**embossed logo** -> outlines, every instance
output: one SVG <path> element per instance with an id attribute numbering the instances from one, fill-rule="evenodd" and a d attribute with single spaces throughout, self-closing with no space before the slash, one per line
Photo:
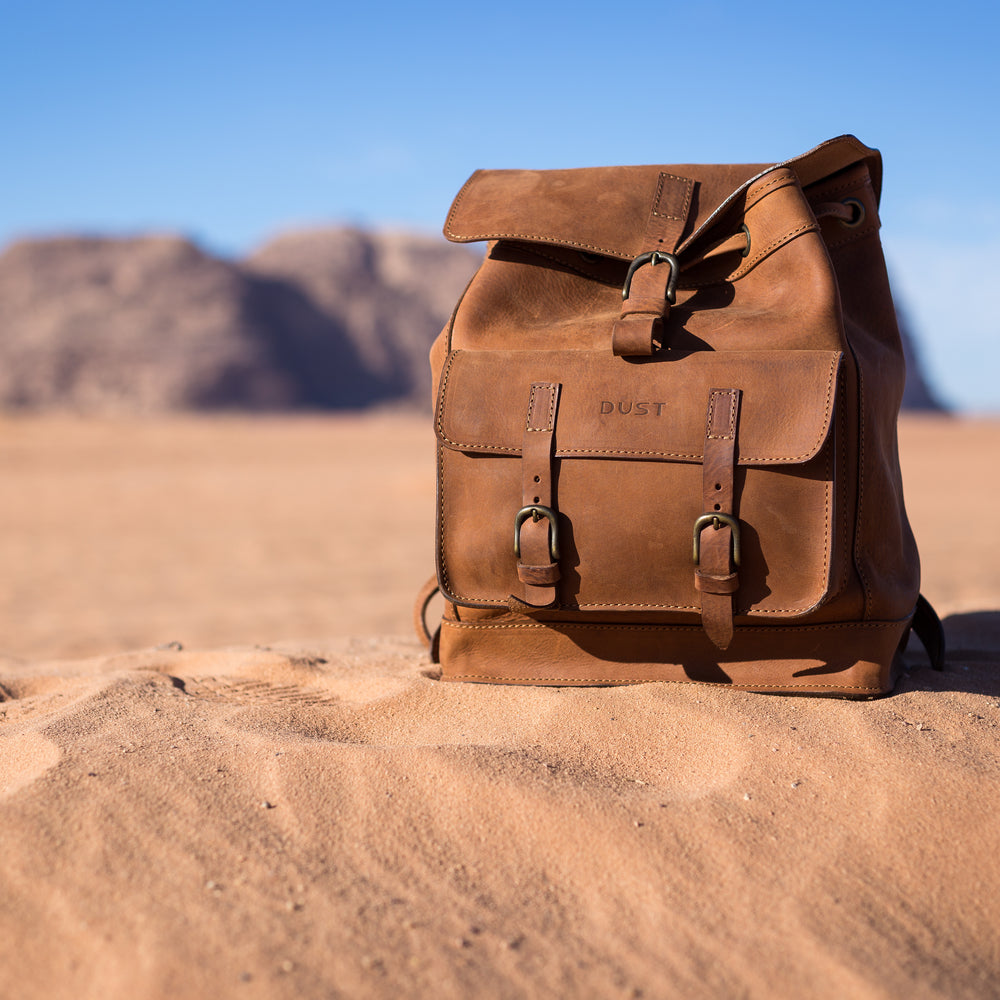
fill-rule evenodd
<path id="1" fill-rule="evenodd" d="M 663 402 L 639 401 L 616 401 L 602 400 L 600 404 L 600 411 L 603 416 L 612 414 L 621 415 L 648 416 L 661 416 L 663 409 L 667 404 Z"/>

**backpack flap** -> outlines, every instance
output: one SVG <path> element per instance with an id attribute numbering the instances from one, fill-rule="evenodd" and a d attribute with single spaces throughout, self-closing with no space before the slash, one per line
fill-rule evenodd
<path id="1" fill-rule="evenodd" d="M 794 173 L 803 189 L 816 185 L 858 162 L 867 165 L 877 203 L 881 185 L 881 155 L 849 134 L 827 141 L 802 155 L 778 164 L 753 164 L 596 167 L 555 170 L 475 170 L 453 202 L 443 229 L 446 239 L 460 243 L 502 240 L 544 244 L 628 261 L 653 248 L 681 252 L 707 230 L 756 181 L 772 169 L 786 168 Z M 667 231 L 657 230 L 655 244 L 649 242 L 650 226 L 658 223 Z"/>
<path id="2" fill-rule="evenodd" d="M 439 584 L 447 599 L 459 607 L 502 607 L 542 614 L 555 607 L 602 618 L 640 611 L 671 619 L 705 613 L 705 588 L 723 591 L 735 615 L 798 618 L 830 598 L 842 579 L 835 515 L 833 418 L 841 360 L 839 351 L 671 352 L 649 359 L 625 360 L 603 351 L 454 351 L 447 359 L 440 382 L 435 425 L 439 444 L 437 552 Z M 723 563 L 737 562 L 730 573 L 707 572 L 703 561 L 721 527 L 727 531 Z M 692 549 L 702 542 L 702 567 L 695 567 Z M 717 507 L 711 492 L 732 494 Z"/>

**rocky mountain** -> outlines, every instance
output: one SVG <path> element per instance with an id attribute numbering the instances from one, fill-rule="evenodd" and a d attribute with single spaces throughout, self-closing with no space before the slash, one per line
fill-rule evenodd
<path id="1" fill-rule="evenodd" d="M 380 403 L 428 403 L 429 379 L 427 352 L 480 259 L 477 252 L 413 234 L 365 233 L 347 229 L 290 234 L 265 245 L 246 262 L 232 263 L 212 257 L 185 239 L 169 235 L 122 239 L 75 237 L 19 241 L 0 254 L 0 406 L 7 408 L 59 408 L 98 413 L 220 408 L 354 408 Z"/>
<path id="2" fill-rule="evenodd" d="M 290 233 L 272 240 L 242 262 L 224 261 L 177 236 L 122 238 L 74 237 L 20 241 L 0 252 L 0 407 L 38 410 L 56 408 L 96 413 L 135 413 L 193 409 L 358 408 L 380 404 L 429 406 L 428 350 L 480 260 L 479 251 L 414 234 L 330 229 Z M 931 409 L 936 406 L 912 354 L 906 404 Z"/>

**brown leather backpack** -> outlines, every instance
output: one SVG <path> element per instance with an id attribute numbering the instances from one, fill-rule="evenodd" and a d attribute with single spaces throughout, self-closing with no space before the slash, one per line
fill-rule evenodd
<path id="1" fill-rule="evenodd" d="M 457 196 L 444 229 L 452 242 L 490 241 L 486 257 L 432 350 L 437 442 L 437 586 L 446 600 L 443 619 L 430 644 L 447 680 L 566 685 L 695 680 L 753 690 L 871 695 L 890 690 L 911 625 L 917 630 L 939 668 L 944 657 L 940 623 L 919 592 L 919 558 L 904 508 L 895 432 L 905 366 L 879 238 L 880 154 L 846 135 L 780 165 L 646 166 L 540 171 L 476 171 Z M 422 622 L 430 587 L 418 601 Z"/>

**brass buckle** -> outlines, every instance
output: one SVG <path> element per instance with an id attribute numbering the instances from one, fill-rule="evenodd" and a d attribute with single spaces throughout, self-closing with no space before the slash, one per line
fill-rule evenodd
<path id="1" fill-rule="evenodd" d="M 707 513 L 700 516 L 694 524 L 693 537 L 693 560 L 696 566 L 700 564 L 701 539 L 701 532 L 710 525 L 716 530 L 724 525 L 732 530 L 732 557 L 734 566 L 739 567 L 741 554 L 739 522 L 732 516 L 720 513 Z"/>
<path id="2" fill-rule="evenodd" d="M 676 292 L 676 287 L 679 275 L 680 267 L 677 257 L 664 251 L 656 250 L 639 255 L 631 262 L 626 275 L 622 296 L 623 300 L 628 300 L 631 282 L 635 271 L 640 267 L 648 263 L 653 267 L 662 261 L 670 264 L 671 272 L 667 284 L 665 296 L 667 302 L 671 305 L 675 304 Z"/>
<path id="3" fill-rule="evenodd" d="M 534 523 L 545 517 L 549 523 L 549 550 L 553 562 L 557 562 L 559 558 L 557 526 L 556 514 L 551 508 L 539 505 L 530 505 L 519 510 L 515 517 L 514 546 L 515 556 L 520 560 L 521 553 L 520 538 L 522 525 L 530 516 Z"/>

